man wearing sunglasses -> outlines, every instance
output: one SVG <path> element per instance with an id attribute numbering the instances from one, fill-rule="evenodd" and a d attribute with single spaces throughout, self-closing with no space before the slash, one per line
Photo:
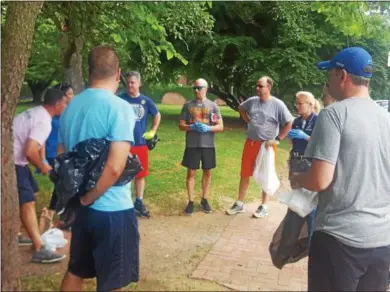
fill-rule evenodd
<path id="1" fill-rule="evenodd" d="M 269 76 L 264 76 L 257 81 L 256 88 L 257 96 L 252 97 L 243 102 L 239 107 L 239 111 L 241 116 L 248 125 L 248 136 L 245 143 L 242 156 L 241 171 L 241 176 L 239 188 L 239 195 L 238 199 L 231 208 L 225 212 L 229 215 L 233 215 L 244 212 L 244 200 L 249 184 L 250 177 L 253 176 L 253 171 L 255 167 L 257 157 L 262 143 L 265 143 L 266 148 L 273 147 L 276 153 L 276 146 L 280 140 L 286 137 L 292 126 L 293 117 L 284 103 L 279 99 L 271 95 L 271 90 L 273 85 L 273 81 Z M 268 200 L 268 196 L 263 190 L 262 195 L 262 203 L 254 213 L 253 217 L 258 218 L 262 218 L 268 214 L 268 206 L 266 205 Z M 282 127 L 281 131 L 279 133 L 279 127 Z"/>
<path id="2" fill-rule="evenodd" d="M 185 104 L 182 109 L 180 117 L 179 128 L 182 131 L 186 131 L 186 146 L 182 163 L 183 166 L 187 167 L 187 176 L 186 183 L 189 201 L 184 213 L 189 216 L 193 214 L 194 204 L 194 191 L 196 170 L 200 168 L 200 161 L 202 165 L 203 174 L 202 179 L 202 197 L 200 205 L 201 209 L 206 213 L 211 213 L 212 211 L 207 199 L 211 176 L 211 169 L 216 168 L 215 141 L 215 132 L 223 132 L 223 123 L 221 114 L 219 109 L 215 102 L 210 101 L 206 96 L 208 85 L 206 80 L 202 79 L 195 80 L 193 88 L 195 95 L 195 99 Z"/>

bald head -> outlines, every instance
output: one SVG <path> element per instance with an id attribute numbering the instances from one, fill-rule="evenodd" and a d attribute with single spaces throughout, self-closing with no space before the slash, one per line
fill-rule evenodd
<path id="1" fill-rule="evenodd" d="M 99 46 L 91 49 L 88 57 L 89 71 L 90 79 L 97 80 L 102 80 L 114 78 L 117 74 L 119 69 L 119 60 L 115 51 L 115 50 L 107 46 Z"/>
<path id="2" fill-rule="evenodd" d="M 256 92 L 258 96 L 259 96 L 261 101 L 265 101 L 269 99 L 271 95 L 270 93 L 273 85 L 273 81 L 270 77 L 266 76 L 262 76 L 257 82 L 256 87 Z"/>
<path id="3" fill-rule="evenodd" d="M 194 84 L 196 85 L 194 86 L 202 86 L 206 88 L 208 88 L 208 84 L 206 80 L 202 78 L 200 78 L 196 80 Z"/>

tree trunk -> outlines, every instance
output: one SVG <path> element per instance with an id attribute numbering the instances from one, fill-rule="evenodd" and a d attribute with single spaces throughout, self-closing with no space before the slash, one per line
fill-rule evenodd
<path id="1" fill-rule="evenodd" d="M 69 14 L 66 19 L 67 29 L 62 31 L 60 42 L 64 72 L 64 81 L 71 84 L 76 95 L 77 94 L 84 89 L 83 73 L 82 69 L 83 62 L 82 53 L 84 45 L 83 28 L 83 20 L 80 16 L 83 12 L 82 8 L 85 6 L 82 3 L 70 2 L 67 4 L 70 5 Z"/>
<path id="2" fill-rule="evenodd" d="M 33 103 L 37 104 L 41 104 L 42 102 L 43 94 L 44 92 L 51 82 L 43 81 L 34 82 L 27 80 L 27 82 L 30 88 L 33 95 Z"/>
<path id="3" fill-rule="evenodd" d="M 64 68 L 64 81 L 68 83 L 72 84 L 75 95 L 84 89 L 82 66 L 83 62 L 82 57 L 82 52 L 84 44 L 83 36 L 78 36 L 73 39 L 73 43 L 69 45 L 71 46 L 71 51 L 70 55 L 66 55 L 66 59 L 64 60 L 66 65 Z"/>
<path id="4" fill-rule="evenodd" d="M 1 113 L 2 140 L 1 151 L 2 163 L 1 180 L 2 178 L 1 190 L 2 194 L 1 201 L 2 210 L 1 215 L 2 248 L 1 261 L 1 271 L 2 291 L 13 291 L 20 290 L 19 255 L 17 236 L 19 225 L 19 205 L 16 184 L 15 170 L 13 156 L 13 141 L 12 124 L 15 111 L 29 57 L 33 37 L 36 18 L 44 2 L 10 2 L 8 5 L 2 45 L 1 56 L 2 63 L 1 68 L 2 81 L 1 86 L 2 95 L 1 104 Z"/>

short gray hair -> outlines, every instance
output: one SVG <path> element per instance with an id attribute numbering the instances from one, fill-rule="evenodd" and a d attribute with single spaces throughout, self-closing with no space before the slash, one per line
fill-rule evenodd
<path id="1" fill-rule="evenodd" d="M 131 71 L 127 73 L 126 74 L 126 79 L 129 78 L 130 78 L 134 76 L 137 80 L 141 82 L 141 74 L 137 71 Z"/>
<path id="2" fill-rule="evenodd" d="M 361 76 L 359 76 L 352 74 L 349 73 L 350 76 L 353 83 L 353 84 L 358 85 L 368 86 L 370 82 L 370 80 L 372 79 Z"/>

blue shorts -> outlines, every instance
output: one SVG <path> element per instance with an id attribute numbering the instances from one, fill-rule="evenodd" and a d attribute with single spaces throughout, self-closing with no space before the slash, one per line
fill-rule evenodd
<path id="1" fill-rule="evenodd" d="M 126 286 L 132 282 L 137 282 L 139 277 L 139 240 L 138 223 L 134 209 L 130 209 L 122 211 L 108 212 L 99 211 L 84 206 L 79 212 L 72 226 L 72 233 L 70 251 L 70 257 L 68 269 L 69 272 L 81 278 L 97 278 L 97 291 L 109 291 L 121 288 Z"/>
<path id="2" fill-rule="evenodd" d="M 15 165 L 16 172 L 17 184 L 19 199 L 19 205 L 25 204 L 26 203 L 35 201 L 35 193 L 39 191 L 38 185 L 33 176 L 30 170 L 28 165 L 24 166 Z"/>

